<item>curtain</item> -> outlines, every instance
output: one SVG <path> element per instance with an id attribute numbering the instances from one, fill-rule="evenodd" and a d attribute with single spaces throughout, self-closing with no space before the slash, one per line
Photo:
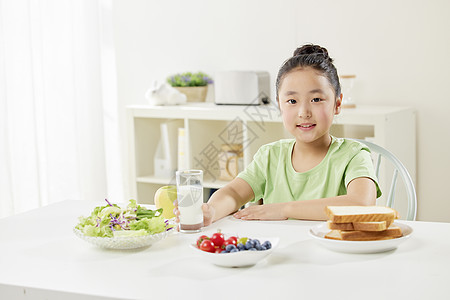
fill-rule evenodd
<path id="1" fill-rule="evenodd" d="M 119 146 L 118 116 L 111 11 L 111 0 L 0 0 L 0 218 L 67 199 L 100 201 L 107 197 L 117 200 L 123 195 Z"/>

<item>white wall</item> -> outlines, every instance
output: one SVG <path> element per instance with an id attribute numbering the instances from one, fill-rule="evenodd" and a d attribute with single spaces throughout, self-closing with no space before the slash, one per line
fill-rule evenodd
<path id="1" fill-rule="evenodd" d="M 162 80 L 171 73 L 202 70 L 213 75 L 215 71 L 235 69 L 266 70 L 271 73 L 273 83 L 279 67 L 291 54 L 296 47 L 305 43 L 315 43 L 325 46 L 333 58 L 340 74 L 358 74 L 354 95 L 359 104 L 371 104 L 413 106 L 417 111 L 417 164 L 418 220 L 450 222 L 450 195 L 446 188 L 450 161 L 450 157 L 447 153 L 450 146 L 450 126 L 448 120 L 450 112 L 450 98 L 448 90 L 450 79 L 450 1 L 442 0 L 418 1 L 383 0 L 373 1 L 344 0 L 304 1 L 285 0 L 259 1 L 255 0 L 207 1 L 196 0 L 156 1 L 141 0 L 125 1 L 115 0 L 114 5 L 114 22 L 118 75 L 119 98 L 122 105 L 145 104 L 144 93 L 153 80 Z M 122 113 L 122 128 L 125 135 L 124 109 Z"/>

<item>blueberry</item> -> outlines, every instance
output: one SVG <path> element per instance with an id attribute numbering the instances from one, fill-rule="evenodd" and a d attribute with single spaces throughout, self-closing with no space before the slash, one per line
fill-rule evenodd
<path id="1" fill-rule="evenodd" d="M 255 248 L 250 248 L 247 250 L 252 251 L 257 251 L 257 249 Z"/>
<path id="2" fill-rule="evenodd" d="M 245 250 L 245 246 L 241 243 L 240 243 L 236 245 L 238 246 L 237 247 L 240 251 Z"/>
<path id="3" fill-rule="evenodd" d="M 260 244 L 256 244 L 255 246 L 256 250 L 260 251 L 261 249 L 262 251 L 262 246 Z"/>
<path id="4" fill-rule="evenodd" d="M 261 246 L 261 250 L 260 248 L 261 251 L 266 250 L 268 249 L 264 246 Z"/>
<path id="5" fill-rule="evenodd" d="M 256 246 L 257 245 L 261 245 L 260 241 L 257 239 L 253 239 L 254 245 Z"/>
<path id="6" fill-rule="evenodd" d="M 218 254 L 230 253 L 225 250 L 222 251 Z"/>
<path id="7" fill-rule="evenodd" d="M 245 249 L 247 249 L 247 250 L 253 247 L 253 244 L 250 239 L 249 241 L 247 241 L 245 245 Z"/>
<path id="8" fill-rule="evenodd" d="M 234 248 L 230 250 L 230 253 L 237 252 L 238 252 L 240 251 L 236 248 Z"/>
<path id="9" fill-rule="evenodd" d="M 272 246 L 270 241 L 266 241 L 261 245 L 263 246 L 267 249 L 270 249 Z"/>
<path id="10" fill-rule="evenodd" d="M 231 252 L 232 249 L 236 249 L 236 246 L 232 244 L 230 244 L 226 246 L 225 250 L 229 252 Z"/>

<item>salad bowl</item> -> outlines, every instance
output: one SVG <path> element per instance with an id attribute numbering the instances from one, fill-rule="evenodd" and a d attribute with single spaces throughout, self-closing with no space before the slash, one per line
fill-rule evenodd
<path id="1" fill-rule="evenodd" d="M 105 200 L 107 204 L 95 207 L 91 214 L 87 217 L 80 216 L 78 224 L 72 229 L 76 236 L 85 241 L 92 244 L 103 248 L 114 249 L 134 249 L 143 247 L 147 247 L 167 237 L 171 230 L 174 226 L 171 221 L 163 218 L 162 213 L 162 208 L 155 210 L 149 209 L 136 203 L 134 199 L 130 200 L 127 206 L 122 208 L 115 204 L 111 204 L 106 198 Z"/>
<path id="2" fill-rule="evenodd" d="M 159 233 L 140 236 L 133 236 L 111 237 L 96 237 L 84 235 L 79 229 L 74 228 L 73 230 L 76 236 L 89 243 L 97 246 L 102 248 L 122 250 L 131 249 L 135 249 L 143 247 L 147 247 L 167 237 L 170 231 L 166 231 Z"/>

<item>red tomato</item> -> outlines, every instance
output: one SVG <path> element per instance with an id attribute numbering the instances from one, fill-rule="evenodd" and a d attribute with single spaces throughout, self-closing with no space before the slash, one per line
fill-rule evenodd
<path id="1" fill-rule="evenodd" d="M 215 246 L 214 248 L 214 244 L 211 240 L 207 239 L 209 240 L 203 240 L 200 245 L 200 250 L 202 250 L 208 252 L 214 253 L 216 250 Z"/>
<path id="2" fill-rule="evenodd" d="M 205 235 L 203 235 L 198 238 L 196 243 L 199 248 L 200 248 L 200 246 L 203 240 L 209 240 L 209 237 Z"/>
<path id="3" fill-rule="evenodd" d="M 237 242 L 238 238 L 236 236 L 232 236 L 227 239 L 233 239 L 236 243 L 237 245 Z"/>
<path id="4" fill-rule="evenodd" d="M 220 248 L 223 244 L 225 240 L 224 235 L 222 233 L 218 232 L 213 234 L 210 240 L 213 242 L 215 246 Z"/>
<path id="5" fill-rule="evenodd" d="M 225 247 L 228 245 L 232 244 L 236 246 L 237 244 L 237 240 L 232 238 L 228 238 L 227 241 L 226 239 L 223 245 Z"/>

